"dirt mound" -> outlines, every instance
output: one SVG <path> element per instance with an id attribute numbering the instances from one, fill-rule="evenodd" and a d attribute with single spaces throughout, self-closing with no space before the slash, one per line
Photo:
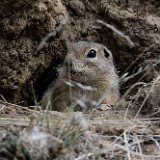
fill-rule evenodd
<path id="1" fill-rule="evenodd" d="M 0 79 L 0 91 L 3 96 L 9 101 L 15 102 L 15 103 L 25 99 L 29 102 L 34 100 L 29 95 L 30 93 L 33 97 L 33 93 L 34 89 L 33 84 L 36 79 L 51 62 L 53 58 L 56 58 L 58 54 L 62 55 L 63 50 L 62 43 L 56 41 L 48 43 L 40 52 L 37 52 L 38 45 L 39 45 L 43 37 L 47 36 L 47 33 L 52 32 L 61 21 L 66 18 L 66 10 L 60 1 L 42 1 L 38 0 L 30 1 L 1 1 L 1 5 L 0 10 L 1 19 L 2 19 L 0 23 L 1 27 L 0 36 L 1 36 L 0 41 L 1 44 L 0 51 L 1 52 L 0 57 L 1 70 Z"/>

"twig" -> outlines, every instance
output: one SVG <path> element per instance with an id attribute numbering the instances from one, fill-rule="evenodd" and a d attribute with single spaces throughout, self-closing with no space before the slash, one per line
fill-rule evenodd
<path id="1" fill-rule="evenodd" d="M 7 102 L 3 95 L 2 94 L 0 95 L 3 101 Z"/>
<path id="2" fill-rule="evenodd" d="M 75 159 L 76 160 L 83 160 L 85 157 L 85 159 L 93 155 L 95 155 L 95 153 L 90 153 L 83 155 Z"/>
<path id="3" fill-rule="evenodd" d="M 130 154 L 134 155 L 135 156 L 139 156 L 139 157 L 143 156 L 143 158 L 160 158 L 160 156 L 153 155 L 149 155 L 141 154 L 140 153 L 129 150 Z M 120 149 L 126 151 L 124 152 L 128 152 L 128 150 L 124 147 L 118 144 L 115 144 L 116 147 Z"/>
<path id="4" fill-rule="evenodd" d="M 142 68 L 138 68 L 140 69 L 135 73 L 127 77 L 125 75 L 127 74 L 125 74 L 120 77 L 120 85 L 121 85 L 130 79 L 131 79 L 138 75 L 146 70 L 147 70 L 147 66 L 145 70 L 144 68 L 142 71 Z"/>
<path id="5" fill-rule="evenodd" d="M 6 102 L 4 102 L 0 100 L 0 103 L 7 106 L 10 106 L 19 108 L 30 111 L 31 112 L 33 112 L 37 114 L 43 115 L 43 114 L 37 111 L 29 109 L 30 108 L 20 106 L 18 105 Z"/>
<path id="6" fill-rule="evenodd" d="M 147 84 L 143 82 L 138 82 L 134 84 L 124 93 L 124 95 L 120 98 L 123 99 L 129 94 L 129 93 L 133 88 L 139 85 L 143 85 L 143 86 Z"/>
<path id="7" fill-rule="evenodd" d="M 0 110 L 0 113 L 5 107 L 5 106 L 4 104 Z"/>
<path id="8" fill-rule="evenodd" d="M 57 34 L 63 27 L 66 23 L 67 22 L 67 18 L 66 18 L 62 20 L 57 28 L 56 27 L 54 31 L 47 34 L 41 41 L 37 48 L 37 52 L 39 52 L 44 46 L 49 39 Z"/>
<path id="9" fill-rule="evenodd" d="M 96 22 L 102 24 L 108 28 L 109 28 L 117 34 L 123 38 L 127 40 L 127 42 L 131 45 L 129 46 L 134 47 L 134 43 L 132 41 L 129 36 L 124 35 L 122 32 L 117 29 L 112 25 L 109 24 L 101 20 L 97 20 Z"/>
<path id="10" fill-rule="evenodd" d="M 124 120 L 125 120 L 129 111 L 130 107 L 133 103 L 132 104 L 133 100 L 136 101 L 136 100 L 139 96 L 139 94 L 142 90 L 144 86 L 144 85 L 140 87 L 139 86 L 138 92 L 133 96 L 128 105 L 124 116 Z"/>
<path id="11" fill-rule="evenodd" d="M 24 126 L 25 127 L 29 126 L 30 122 L 30 120 L 19 119 L 11 118 L 0 118 L 0 126 L 2 127 L 7 125 L 11 125 L 14 126 L 12 125 L 20 126 Z"/>
<path id="12" fill-rule="evenodd" d="M 160 60 L 158 60 L 155 64 L 151 65 L 153 66 L 148 69 L 148 67 L 144 68 L 146 69 L 142 71 L 148 71 L 145 73 L 144 74 L 138 81 L 140 81 L 134 84 L 125 92 L 121 98 L 122 99 L 124 99 L 129 93 L 132 89 L 138 85 L 145 85 L 145 83 L 144 82 L 140 82 L 151 70 L 152 69 L 158 65 L 159 63 L 160 65 Z"/>
<path id="13" fill-rule="evenodd" d="M 156 84 L 160 79 L 160 75 L 159 75 L 154 82 L 149 92 L 145 98 L 143 102 L 135 116 L 134 119 L 135 120 L 141 111 L 144 105 L 149 97 L 151 93 L 152 90 L 153 92 L 153 89 Z"/>
<path id="14" fill-rule="evenodd" d="M 75 87 L 76 86 L 83 90 L 90 91 L 97 91 L 97 88 L 91 87 L 93 86 L 84 85 L 80 83 L 75 82 L 75 81 L 70 80 L 68 81 L 64 81 L 65 84 L 71 87 Z"/>
<path id="15" fill-rule="evenodd" d="M 127 72 L 135 63 L 137 61 L 149 50 L 155 45 L 153 43 L 152 45 L 148 47 L 139 55 L 138 56 L 128 67 L 124 70 L 123 74 Z"/>
<path id="16" fill-rule="evenodd" d="M 145 71 L 147 72 L 145 73 L 144 74 L 139 80 L 140 82 L 151 70 L 152 69 L 158 65 L 159 63 L 160 65 L 160 58 L 158 61 L 149 68 L 146 67 Z"/>
<path id="17" fill-rule="evenodd" d="M 152 137 L 149 138 L 155 143 L 159 150 L 160 150 L 160 143 L 157 143 L 159 142 Z"/>
<path id="18" fill-rule="evenodd" d="M 141 77 L 139 81 L 145 77 L 151 70 L 152 69 L 158 65 L 159 63 L 160 65 L 160 60 L 158 60 L 158 62 L 157 60 L 155 64 L 153 64 L 149 69 L 149 65 L 148 65 L 142 70 L 141 68 L 138 70 L 139 71 L 134 74 L 130 76 L 126 77 L 127 73 L 123 74 L 120 79 L 121 83 L 122 84 L 132 78 L 133 78 L 139 74 L 143 72 L 145 72 L 143 76 Z M 124 81 L 123 83 L 121 82 Z"/>
<path id="19" fill-rule="evenodd" d="M 144 159 L 143 155 L 142 150 L 139 139 L 138 139 L 137 135 L 135 135 L 137 142 L 139 150 L 139 151 L 141 155 L 142 160 L 144 160 Z"/>
<path id="20" fill-rule="evenodd" d="M 124 136 L 124 140 L 127 147 L 127 152 L 128 160 L 131 160 L 131 156 L 129 150 L 127 139 L 126 131 L 125 130 L 123 134 Z"/>

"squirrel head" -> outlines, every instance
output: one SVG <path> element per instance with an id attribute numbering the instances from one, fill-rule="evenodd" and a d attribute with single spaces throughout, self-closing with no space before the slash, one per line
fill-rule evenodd
<path id="1" fill-rule="evenodd" d="M 64 63 L 66 68 L 70 71 L 71 74 L 82 74 L 93 75 L 109 73 L 113 71 L 114 71 L 113 57 L 111 52 L 104 46 L 101 44 L 90 42 L 82 41 L 78 41 L 80 42 L 72 43 L 71 43 L 68 49 L 68 53 L 67 55 Z"/>

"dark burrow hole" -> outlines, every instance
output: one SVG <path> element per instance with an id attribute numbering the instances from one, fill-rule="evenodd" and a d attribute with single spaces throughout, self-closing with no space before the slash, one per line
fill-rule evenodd
<path id="1" fill-rule="evenodd" d="M 51 62 L 51 63 L 37 79 L 34 84 L 34 88 L 36 100 L 37 101 L 39 102 L 41 99 L 44 93 L 53 82 L 54 84 L 54 82 L 58 76 L 58 68 L 62 66 L 63 62 L 64 61 L 60 58 L 56 59 L 58 58 L 54 59 Z M 31 105 L 36 105 L 34 104 L 33 104 Z M 32 103 L 34 103 L 33 101 Z"/>

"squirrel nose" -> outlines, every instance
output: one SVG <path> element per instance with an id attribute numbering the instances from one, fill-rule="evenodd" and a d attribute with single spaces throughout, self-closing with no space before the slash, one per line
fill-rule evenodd
<path id="1" fill-rule="evenodd" d="M 66 61 L 65 61 L 64 65 L 69 68 L 70 66 L 70 69 L 73 65 L 74 64 L 70 61 L 68 60 Z"/>

